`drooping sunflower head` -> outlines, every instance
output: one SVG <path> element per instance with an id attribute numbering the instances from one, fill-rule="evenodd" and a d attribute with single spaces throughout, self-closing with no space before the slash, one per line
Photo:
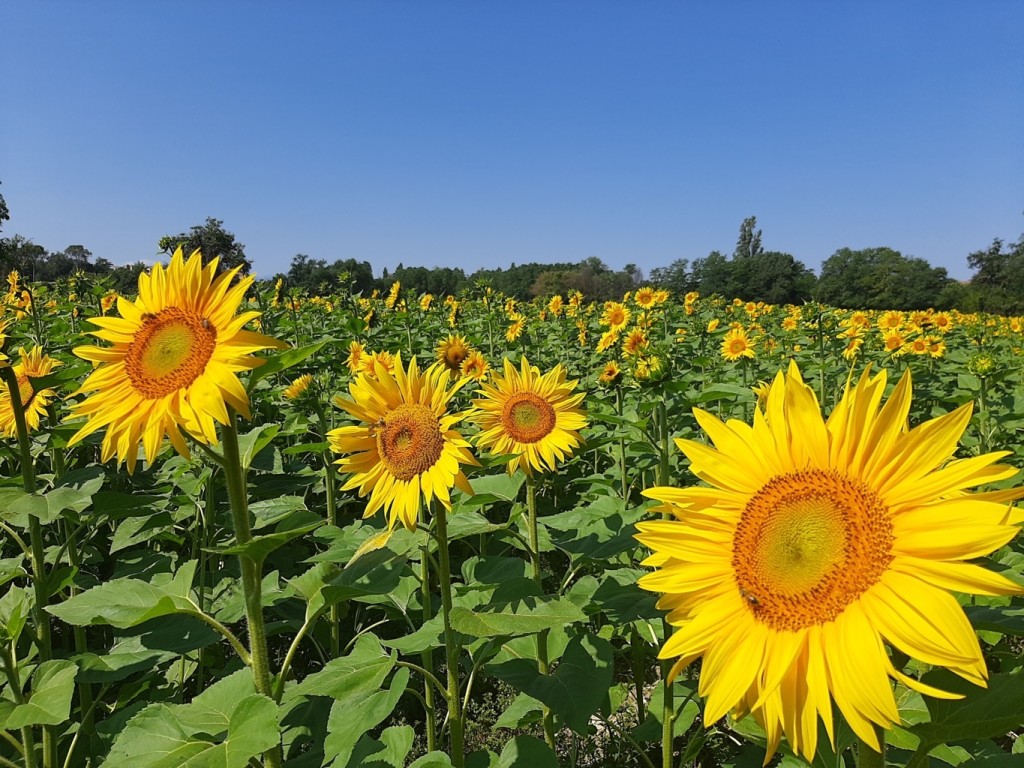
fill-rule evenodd
<path id="1" fill-rule="evenodd" d="M 613 386 L 619 384 L 622 378 L 622 370 L 616 361 L 608 361 L 605 365 L 598 379 L 599 383 L 606 386 Z"/>
<path id="2" fill-rule="evenodd" d="M 396 356 L 393 372 L 377 361 L 375 376 L 363 375 L 349 385 L 349 398 L 335 398 L 334 403 L 356 418 L 360 423 L 335 429 L 327 434 L 333 452 L 348 454 L 337 461 L 342 473 L 352 473 L 342 490 L 358 489 L 359 496 L 370 496 L 363 516 L 369 517 L 382 508 L 388 518 L 388 532 L 400 521 L 410 530 L 415 529 L 421 507 L 436 497 L 446 509 L 451 509 L 450 492 L 454 486 L 472 495 L 472 489 L 459 465 L 477 465 L 468 443 L 455 428 L 465 415 L 448 413 L 448 404 L 465 380 L 451 384 L 449 370 L 438 362 L 421 372 L 414 357 L 405 368 Z"/>
<path id="3" fill-rule="evenodd" d="M 345 362 L 351 373 L 356 373 L 361 369 L 362 361 L 365 352 L 365 348 L 361 342 L 354 340 L 349 343 L 349 351 Z"/>
<path id="4" fill-rule="evenodd" d="M 693 412 L 714 446 L 695 441 L 677 441 L 704 487 L 646 489 L 672 519 L 640 523 L 638 539 L 654 552 L 646 563 L 658 569 L 639 580 L 642 587 L 664 594 L 660 602 L 675 630 L 660 652 L 663 658 L 680 657 L 674 670 L 704 656 L 699 693 L 707 698 L 704 721 L 710 724 L 728 712 L 753 715 L 767 732 L 770 758 L 784 733 L 794 751 L 813 759 L 819 718 L 834 741 L 833 700 L 858 737 L 878 749 L 874 726 L 888 728 L 900 721 L 889 678 L 928 695 L 945 695 L 894 666 L 884 644 L 929 664 L 945 666 L 966 679 L 984 685 L 986 668 L 977 639 L 957 601 L 947 590 L 990 595 L 1020 594 L 1021 587 L 966 560 L 986 555 L 1013 539 L 1024 516 L 1007 505 L 1024 490 L 969 494 L 966 489 L 1011 477 L 1017 470 L 996 463 L 1006 452 L 956 460 L 953 453 L 971 415 L 970 404 L 909 430 L 906 426 L 911 400 L 911 378 L 908 370 L 883 406 L 885 372 L 852 382 L 827 420 L 823 419 L 814 393 L 793 363 L 786 374 L 778 373 L 750 425 L 734 420 L 725 423 L 698 408 Z"/>
<path id="5" fill-rule="evenodd" d="M 567 459 L 582 441 L 578 431 L 587 425 L 586 415 L 579 406 L 585 396 L 584 392 L 574 393 L 577 381 L 566 381 L 565 369 L 560 365 L 543 375 L 523 357 L 519 370 L 508 359 L 504 359 L 503 374 L 492 373 L 492 383 L 483 384 L 481 390 L 483 397 L 475 400 L 471 417 L 481 430 L 474 440 L 478 448 L 485 448 L 498 455 L 513 455 L 506 468 L 511 475 L 521 466 L 528 475 L 535 471 L 555 470 L 559 461 Z"/>
<path id="6" fill-rule="evenodd" d="M 38 386 L 34 380 L 48 376 L 61 362 L 43 354 L 39 347 L 34 347 L 29 353 L 23 348 L 19 348 L 19 361 L 12 366 L 18 385 L 20 402 L 25 414 L 26 424 L 31 432 L 39 428 L 42 416 L 55 394 L 53 389 Z M 13 437 L 17 434 L 16 419 L 10 392 L 6 386 L 0 384 L 0 433 L 7 437 Z"/>
<path id="7" fill-rule="evenodd" d="M 451 372 L 458 373 L 461 369 L 462 363 L 470 353 L 470 348 L 464 336 L 457 334 L 449 334 L 447 338 L 442 340 L 436 348 L 436 360 L 441 363 Z"/>
<path id="8" fill-rule="evenodd" d="M 178 247 L 166 268 L 159 264 L 139 277 L 139 293 L 135 301 L 117 297 L 118 317 L 96 317 L 89 321 L 101 329 L 90 333 L 113 346 L 79 346 L 73 353 L 99 365 L 75 394 L 93 393 L 72 407 L 73 416 L 85 416 L 87 420 L 69 442 L 71 446 L 97 430 L 107 429 L 102 444 L 102 461 L 116 456 L 133 472 L 141 443 L 148 463 L 154 460 L 166 434 L 181 455 L 190 455 L 181 428 L 203 444 L 217 444 L 216 423 L 227 424 L 229 407 L 249 418 L 248 396 L 235 374 L 256 367 L 264 362 L 251 353 L 267 348 L 286 348 L 286 343 L 242 328 L 261 314 L 253 310 L 235 314 L 254 278 L 248 276 L 234 283 L 239 267 L 217 275 L 218 258 L 204 265 L 198 249 L 186 260 Z"/>

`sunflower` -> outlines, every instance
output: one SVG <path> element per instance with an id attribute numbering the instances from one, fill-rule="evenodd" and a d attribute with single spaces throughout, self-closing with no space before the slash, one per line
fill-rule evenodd
<path id="1" fill-rule="evenodd" d="M 553 316 L 557 317 L 561 315 L 564 307 L 564 302 L 561 295 L 555 295 L 550 300 L 548 304 L 548 310 Z"/>
<path id="2" fill-rule="evenodd" d="M 250 311 L 234 314 L 254 279 L 250 275 L 231 285 L 240 268 L 217 274 L 218 258 L 203 266 L 199 249 L 193 252 L 186 262 L 179 246 L 166 269 L 160 264 L 139 276 L 138 298 L 134 302 L 118 297 L 117 304 L 120 317 L 96 317 L 90 321 L 101 329 L 91 334 L 114 345 L 110 347 L 80 346 L 73 353 L 99 365 L 75 394 L 94 393 L 72 407 L 73 415 L 89 419 L 68 442 L 71 446 L 99 429 L 107 428 L 102 444 L 103 462 L 115 455 L 133 471 L 137 460 L 138 446 L 142 443 L 148 463 L 155 459 L 165 434 L 182 456 L 190 455 L 181 428 L 203 444 L 217 444 L 215 423 L 228 424 L 228 406 L 249 418 L 248 396 L 235 374 L 261 365 L 263 361 L 250 353 L 266 348 L 286 348 L 286 343 L 242 328 L 261 313 Z"/>
<path id="3" fill-rule="evenodd" d="M 439 343 L 436 348 L 436 359 L 452 372 L 456 373 L 460 372 L 462 364 L 471 351 L 464 336 L 457 334 L 449 334 L 447 338 Z"/>
<path id="4" fill-rule="evenodd" d="M 604 310 L 600 318 L 600 323 L 607 326 L 613 331 L 618 331 L 628 324 L 631 316 L 631 311 L 619 302 L 610 301 L 605 303 Z"/>
<path id="5" fill-rule="evenodd" d="M 19 349 L 20 361 L 12 366 L 17 379 L 20 398 L 28 429 L 33 432 L 39 428 L 41 417 L 55 394 L 54 390 L 47 388 L 37 389 L 32 380 L 49 375 L 54 367 L 61 366 L 61 362 L 42 354 L 41 349 L 35 346 L 30 353 L 23 348 Z M 0 433 L 7 437 L 14 437 L 17 433 L 14 410 L 9 389 L 4 385 L 0 390 Z"/>
<path id="6" fill-rule="evenodd" d="M 721 355 L 726 361 L 733 362 L 745 357 L 753 359 L 755 356 L 753 345 L 745 330 L 740 327 L 735 328 L 731 328 L 725 335 L 721 344 Z"/>
<path id="7" fill-rule="evenodd" d="M 283 390 L 283 395 L 286 399 L 295 400 L 304 394 L 309 388 L 313 381 L 313 376 L 310 374 L 304 374 L 299 377 Z"/>
<path id="8" fill-rule="evenodd" d="M 611 329 L 602 334 L 596 347 L 597 353 L 602 353 L 618 343 L 620 337 L 619 330 Z"/>
<path id="9" fill-rule="evenodd" d="M 603 385 L 612 386 L 617 384 L 621 381 L 622 375 L 622 370 L 616 361 L 609 361 L 604 367 L 598 379 L 599 383 Z"/>
<path id="10" fill-rule="evenodd" d="M 477 381 L 482 380 L 487 374 L 489 370 L 489 365 L 481 352 L 473 350 L 466 358 L 463 362 L 461 368 L 461 374 Z"/>
<path id="11" fill-rule="evenodd" d="M 655 292 L 653 288 L 649 286 L 644 286 L 636 290 L 634 296 L 634 300 L 638 306 L 647 309 L 655 304 Z"/>
<path id="12" fill-rule="evenodd" d="M 483 398 L 474 400 L 470 417 L 481 429 L 475 440 L 477 448 L 486 448 L 498 455 L 513 454 L 514 458 L 506 465 L 511 475 L 520 465 L 526 473 L 556 469 L 557 462 L 568 458 L 582 441 L 578 431 L 587 426 L 586 416 L 579 406 L 585 396 L 585 392 L 573 393 L 577 380 L 566 381 L 566 370 L 560 365 L 543 375 L 523 357 L 518 370 L 508 359 L 504 359 L 504 375 L 492 373 L 493 384 L 482 383 Z"/>
<path id="13" fill-rule="evenodd" d="M 451 509 L 450 490 L 455 486 L 469 494 L 474 493 L 459 465 L 477 465 L 466 441 L 455 428 L 465 414 L 447 414 L 448 403 L 462 385 L 461 381 L 451 387 L 449 370 L 440 363 L 435 363 L 421 373 L 415 358 L 410 359 L 407 370 L 397 357 L 393 373 L 377 361 L 374 378 L 365 374 L 349 384 L 351 399 L 335 398 L 334 403 L 363 423 L 332 429 L 327 435 L 331 449 L 337 453 L 350 454 L 336 461 L 342 472 L 353 474 L 342 490 L 358 489 L 359 496 L 370 496 L 363 517 L 369 517 L 382 507 L 388 518 L 387 531 L 375 542 L 379 547 L 400 520 L 408 530 L 415 530 L 421 506 L 436 497 L 446 509 Z"/>
<path id="14" fill-rule="evenodd" d="M 623 353 L 629 357 L 636 356 L 648 348 L 650 344 L 648 337 L 645 331 L 639 328 L 634 328 L 626 337 L 622 344 Z"/>
<path id="15" fill-rule="evenodd" d="M 900 721 L 889 677 L 925 694 L 956 698 L 899 671 L 886 651 L 886 643 L 927 664 L 943 666 L 981 686 L 988 675 L 978 642 L 951 590 L 986 595 L 1013 595 L 1024 590 L 1006 579 L 966 560 L 986 555 L 1013 539 L 1024 516 L 1007 506 L 1021 491 L 969 494 L 966 489 L 1011 477 L 1017 470 L 996 463 L 1006 452 L 965 459 L 951 458 L 972 414 L 970 404 L 909 430 L 905 426 L 911 402 L 911 376 L 907 370 L 883 407 L 886 372 L 851 383 L 827 421 L 822 418 L 813 390 L 805 384 L 795 363 L 777 375 L 751 426 L 735 420 L 725 423 L 699 408 L 693 413 L 714 444 L 677 440 L 695 475 L 711 487 L 645 489 L 673 519 L 640 523 L 638 539 L 654 551 L 646 563 L 659 569 L 641 578 L 640 586 L 664 594 L 659 603 L 676 629 L 660 651 L 661 658 L 679 657 L 672 674 L 703 655 L 699 694 L 706 697 L 704 721 L 709 725 L 731 710 L 738 716 L 750 713 L 766 729 L 769 758 L 785 734 L 794 751 L 813 759 L 820 717 L 834 744 L 833 700 L 857 736 L 879 750 L 874 725 L 889 729 Z"/>
<path id="16" fill-rule="evenodd" d="M 349 343 L 349 352 L 345 362 L 351 373 L 356 373 L 360 370 L 365 352 L 365 347 L 358 340 L 354 340 Z"/>
<path id="17" fill-rule="evenodd" d="M 516 317 L 506 331 L 506 337 L 507 341 L 512 342 L 516 341 L 522 334 L 525 326 L 525 317 L 521 316 Z"/>

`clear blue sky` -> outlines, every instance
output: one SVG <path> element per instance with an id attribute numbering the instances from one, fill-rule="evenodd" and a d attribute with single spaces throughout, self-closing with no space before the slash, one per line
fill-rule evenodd
<path id="1" fill-rule="evenodd" d="M 156 259 L 156 240 L 216 216 L 242 242 L 261 277 L 286 270 L 293 255 L 368 260 L 377 272 L 398 265 L 489 267 L 532 261 L 574 261 L 596 255 L 615 269 L 633 261 L 645 271 L 718 249 L 731 254 L 742 218 L 756 214 L 766 249 L 788 251 L 814 269 L 837 248 L 887 245 L 967 277 L 966 255 L 998 237 L 1014 241 L 1024 230 L 1024 6 L 1019 0 L 899 2 L 512 2 L 50 2 L 5 0 L 0 17 L 0 189 L 13 213 L 2 234 L 21 234 L 54 251 L 77 242 L 116 263 Z"/>

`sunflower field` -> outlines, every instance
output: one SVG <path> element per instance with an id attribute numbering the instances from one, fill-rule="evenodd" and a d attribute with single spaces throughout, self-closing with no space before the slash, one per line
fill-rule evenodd
<path id="1" fill-rule="evenodd" d="M 521 303 L 481 286 L 458 296 L 412 295 L 397 283 L 378 295 L 308 296 L 218 268 L 217 260 L 179 252 L 139 278 L 137 296 L 116 296 L 84 275 L 55 286 L 27 284 L 12 272 L 2 304 L 0 538 L 0 766 L 145 768 L 253 766 L 423 768 L 758 766 L 1024 765 L 1024 552 L 1020 538 L 1024 429 L 1024 318 L 949 312 L 854 311 L 819 305 L 773 306 L 638 287 L 619 301 L 588 305 L 578 293 Z"/>

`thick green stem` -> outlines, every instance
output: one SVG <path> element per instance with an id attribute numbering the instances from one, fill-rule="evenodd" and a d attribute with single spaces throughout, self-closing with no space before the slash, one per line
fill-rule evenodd
<path id="1" fill-rule="evenodd" d="M 629 485 L 627 473 L 625 439 L 624 435 L 623 424 L 619 423 L 619 427 L 618 452 L 621 489 L 621 495 L 624 500 L 628 501 Z M 615 402 L 616 414 L 621 421 L 623 417 L 624 410 L 623 406 L 622 391 L 620 387 L 616 384 L 615 393 Z"/>
<path id="2" fill-rule="evenodd" d="M 526 485 L 528 520 L 529 551 L 532 569 L 533 579 L 539 589 L 543 594 L 542 572 L 541 568 L 538 529 L 536 491 L 536 484 L 532 475 L 527 475 Z M 549 630 L 544 630 L 537 634 L 537 648 L 538 670 L 540 674 L 545 675 L 549 674 L 550 668 L 547 644 Z M 543 728 L 545 741 L 552 750 L 556 748 L 552 713 L 548 705 L 543 705 Z"/>
<path id="3" fill-rule="evenodd" d="M 450 755 L 454 768 L 464 768 L 464 726 L 459 683 L 459 655 L 460 649 L 450 619 L 452 607 L 452 591 L 447 534 L 446 511 L 442 506 L 438 505 L 435 510 L 436 538 L 438 545 L 438 573 L 441 596 L 447 671 L 450 743 Z"/>
<path id="4" fill-rule="evenodd" d="M 24 698 L 16 659 L 14 655 L 13 645 L 5 644 L 3 648 L 2 659 L 10 690 L 17 704 L 24 704 Z M 31 726 L 23 726 L 21 730 L 24 759 L 26 768 L 34 768 L 36 764 L 35 753 L 35 743 Z"/>
<path id="5" fill-rule="evenodd" d="M 430 575 L 429 538 L 422 548 L 421 569 L 420 579 L 421 593 L 422 620 L 425 624 L 432 616 L 432 600 L 430 588 Z M 428 678 L 426 679 L 424 693 L 427 748 L 427 752 L 436 751 L 436 708 L 433 689 Z M 433 676 L 434 666 L 433 654 L 432 650 L 426 650 L 421 655 L 422 666 Z"/>
<path id="6" fill-rule="evenodd" d="M 340 522 L 336 502 L 336 474 L 333 464 L 333 458 L 329 450 L 321 451 L 321 457 L 324 467 L 324 476 L 328 521 L 332 526 L 339 527 Z M 332 658 L 338 658 L 341 654 L 341 623 L 340 606 L 336 603 L 331 605 L 329 613 L 330 633 L 330 649 Z M 328 425 L 325 413 L 317 393 L 313 393 L 313 404 L 320 424 L 320 437 L 322 441 L 327 441 Z"/>
<path id="7" fill-rule="evenodd" d="M 52 639 L 49 615 L 45 610 L 49 597 L 46 591 L 47 575 L 45 569 L 45 554 L 41 524 L 36 516 L 30 514 L 29 519 L 32 577 L 34 596 L 33 615 L 40 661 L 52 660 Z M 31 451 L 31 444 L 18 379 L 12 367 L 6 365 L 0 369 L 0 374 L 8 388 L 17 431 L 23 487 L 26 493 L 33 495 L 36 491 L 35 467 Z M 54 726 L 43 726 L 43 768 L 55 768 L 57 761 L 56 732 Z"/>
<path id="8" fill-rule="evenodd" d="M 877 726 L 874 726 L 876 735 L 881 749 L 880 753 L 862 739 L 858 738 L 857 743 L 857 756 L 856 760 L 857 768 L 885 768 L 885 731 Z"/>
<path id="9" fill-rule="evenodd" d="M 261 580 L 261 563 L 244 553 L 239 555 L 249 640 L 251 662 L 256 692 L 272 698 L 274 694 L 272 688 L 265 628 L 262 607 Z M 229 408 L 229 419 L 222 431 L 224 457 L 223 465 L 230 503 L 236 544 L 243 547 L 252 539 L 245 472 L 241 464 L 235 413 Z M 271 768 L 281 768 L 281 748 L 277 746 L 265 753 L 265 765 Z"/>

